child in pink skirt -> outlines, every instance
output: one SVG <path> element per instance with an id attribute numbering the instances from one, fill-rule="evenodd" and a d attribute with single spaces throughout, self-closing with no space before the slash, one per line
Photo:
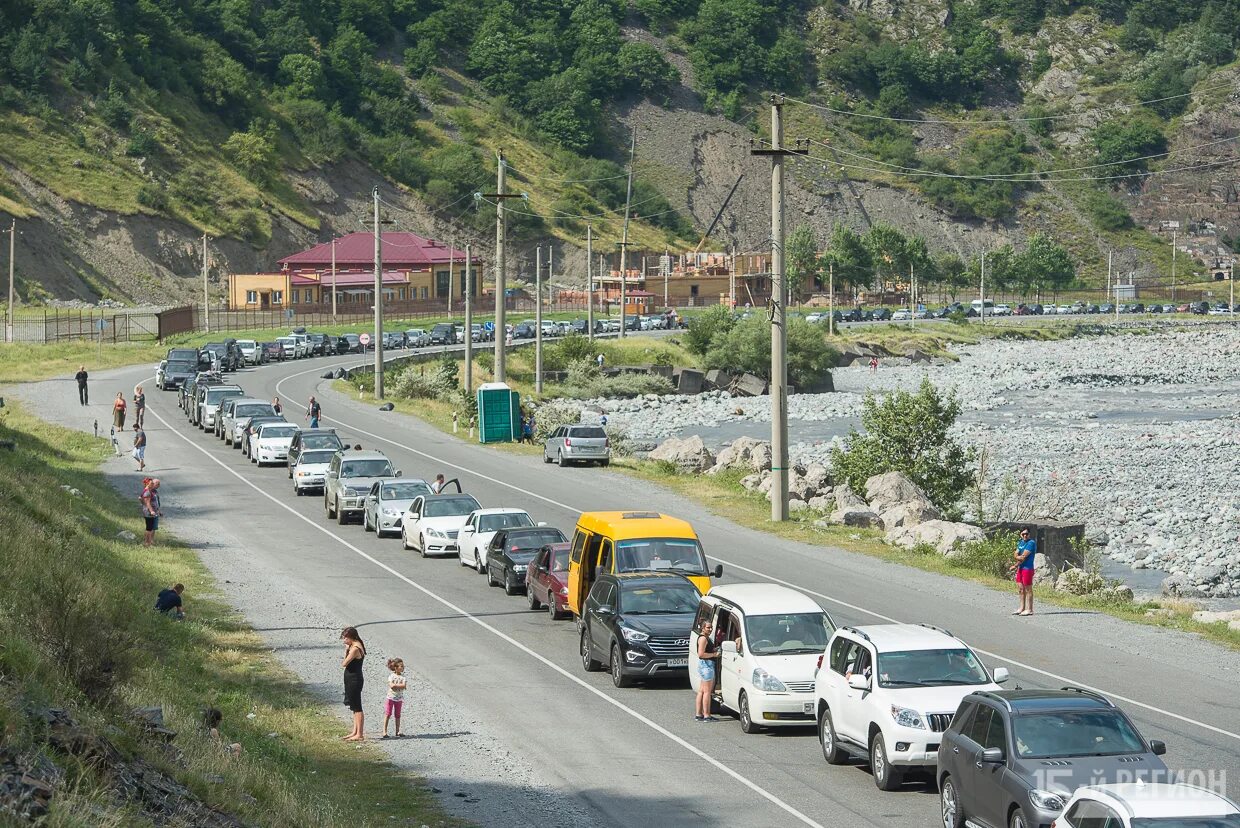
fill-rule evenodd
<path id="1" fill-rule="evenodd" d="M 400 723 L 404 692 L 408 683 L 404 675 L 405 666 L 403 660 L 398 658 L 392 658 L 387 661 L 387 666 L 390 671 L 388 682 L 388 690 L 385 701 L 384 710 L 384 729 L 382 738 L 388 738 L 388 723 L 394 716 L 395 722 L 395 734 L 398 738 L 402 736 Z"/>

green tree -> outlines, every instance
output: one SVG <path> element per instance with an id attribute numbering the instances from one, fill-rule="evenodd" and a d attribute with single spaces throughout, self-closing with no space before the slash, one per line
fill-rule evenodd
<path id="1" fill-rule="evenodd" d="M 629 40 L 621 46 L 616 58 L 623 88 L 642 95 L 666 95 L 674 85 L 680 82 L 680 73 L 670 65 L 659 51 L 649 44 Z"/>
<path id="2" fill-rule="evenodd" d="M 702 362 L 704 368 L 747 372 L 771 380 L 771 323 L 765 315 L 755 315 L 732 326 L 727 332 L 714 336 Z M 791 317 L 787 319 L 788 349 L 788 381 L 795 387 L 805 389 L 817 387 L 829 374 L 838 361 L 838 353 L 826 343 L 822 328 L 814 326 L 799 317 Z"/>
<path id="3" fill-rule="evenodd" d="M 716 338 L 728 334 L 736 324 L 734 314 L 731 309 L 723 305 L 715 305 L 703 313 L 692 318 L 684 338 L 685 346 L 691 353 L 701 356 L 707 353 Z"/>
<path id="4" fill-rule="evenodd" d="M 785 245 L 787 292 L 796 301 L 807 291 L 815 287 L 814 282 L 819 273 L 818 264 L 819 259 L 817 245 L 812 228 L 807 224 L 800 224 L 788 237 Z"/>
<path id="5" fill-rule="evenodd" d="M 1067 288 L 1075 278 L 1076 273 L 1074 264 L 1068 251 L 1061 245 L 1042 233 L 1035 233 L 1030 237 L 1027 247 L 1019 255 L 1020 284 L 1027 294 L 1031 289 L 1038 291 L 1047 290 L 1058 292 Z"/>
<path id="6" fill-rule="evenodd" d="M 974 479 L 972 464 L 975 453 L 957 443 L 949 434 L 961 411 L 959 400 L 953 392 L 942 393 L 926 378 L 916 393 L 896 391 L 879 399 L 870 394 L 863 400 L 861 417 L 863 433 L 853 429 L 841 446 L 832 449 L 832 466 L 855 493 L 864 494 L 866 480 L 875 475 L 893 471 L 902 472 L 927 492 L 935 506 L 947 513 L 952 513 Z"/>
<path id="7" fill-rule="evenodd" d="M 233 132 L 223 145 L 221 150 L 233 160 L 237 167 L 247 178 L 258 183 L 267 183 L 273 178 L 276 154 L 274 142 L 270 133 L 257 124 L 252 124 L 249 130 L 242 132 Z"/>
<path id="8" fill-rule="evenodd" d="M 831 269 L 837 289 L 842 288 L 855 291 L 872 283 L 873 276 L 873 264 L 871 254 L 862 237 L 854 231 L 843 225 L 836 224 L 833 229 L 832 236 L 822 258 L 821 266 L 824 271 Z"/>
<path id="9" fill-rule="evenodd" d="M 1167 142 L 1158 119 L 1149 113 L 1135 112 L 1126 116 L 1107 119 L 1094 129 L 1092 136 L 1096 159 L 1099 163 L 1111 165 L 1105 170 L 1109 176 L 1144 170 L 1148 167 L 1148 160 L 1137 160 L 1165 151 Z"/>
<path id="10" fill-rule="evenodd" d="M 908 239 L 900 230 L 888 224 L 878 223 L 870 227 L 864 238 L 864 243 L 869 253 L 874 270 L 874 274 L 880 290 L 885 290 L 889 281 L 906 279 L 908 270 Z"/>

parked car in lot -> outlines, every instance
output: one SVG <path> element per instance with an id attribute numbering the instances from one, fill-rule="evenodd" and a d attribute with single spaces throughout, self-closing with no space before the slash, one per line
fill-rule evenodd
<path id="1" fill-rule="evenodd" d="M 178 388 L 197 373 L 197 360 L 177 359 L 170 359 L 162 362 L 157 378 L 157 386 L 162 390 L 168 390 Z"/>
<path id="2" fill-rule="evenodd" d="M 332 352 L 328 350 L 329 336 L 321 333 L 308 333 L 307 336 L 310 353 L 311 356 L 325 356 Z"/>
<path id="3" fill-rule="evenodd" d="M 1167 778 L 1168 770 L 1161 757 L 1167 751 L 1161 740 L 1146 741 L 1126 715 L 1102 695 L 1077 688 L 1039 689 L 971 693 L 962 700 L 950 727 L 943 733 L 938 752 L 938 779 L 944 826 L 963 826 L 967 821 L 989 828 L 1046 826 L 1057 820 L 1075 790 L 1082 785 L 1141 780 L 1147 783 Z"/>
<path id="4" fill-rule="evenodd" d="M 331 460 L 335 453 L 336 449 L 309 449 L 300 453 L 290 468 L 290 477 L 293 481 L 293 488 L 295 495 L 302 496 L 309 490 L 320 490 L 324 487 Z"/>
<path id="5" fill-rule="evenodd" d="M 383 335 L 383 345 L 385 349 L 401 349 L 405 348 L 406 342 L 403 332 L 385 332 Z"/>
<path id="6" fill-rule="evenodd" d="M 1209 307 L 1209 303 L 1202 301 L 1189 303 L 1189 312 L 1198 315 L 1204 315 L 1208 313 Z"/>
<path id="7" fill-rule="evenodd" d="M 530 339 L 535 338 L 536 334 L 535 326 L 531 323 L 523 322 L 516 325 L 513 330 L 513 339 Z"/>
<path id="8" fill-rule="evenodd" d="M 1208 314 L 1211 315 L 1227 315 L 1233 312 L 1228 304 L 1224 302 L 1220 302 L 1209 309 Z"/>
<path id="9" fill-rule="evenodd" d="M 383 537 L 387 533 L 399 533 L 403 516 L 416 496 L 433 493 L 425 479 L 411 479 L 376 480 L 365 499 L 363 510 L 363 526 L 365 531 L 375 531 L 378 537 Z"/>
<path id="10" fill-rule="evenodd" d="M 327 518 L 336 520 L 338 524 L 344 524 L 352 515 L 361 515 L 365 499 L 374 483 L 379 479 L 401 477 L 401 472 L 395 469 L 388 458 L 381 452 L 368 450 L 342 449 L 333 456 L 326 477 L 324 488 L 324 506 Z"/>
<path id="11" fill-rule="evenodd" d="M 298 346 L 297 341 L 294 337 L 288 336 L 284 337 L 279 337 L 275 340 L 282 348 L 284 355 L 286 359 L 294 360 L 301 357 L 301 350 Z"/>
<path id="12" fill-rule="evenodd" d="M 283 464 L 287 462 L 287 453 L 294 434 L 300 429 L 294 424 L 269 422 L 261 425 L 256 435 L 250 437 L 250 454 L 252 461 L 260 467 L 267 464 Z"/>
<path id="13" fill-rule="evenodd" d="M 534 526 L 534 520 L 521 508 L 494 508 L 478 509 L 468 515 L 464 525 L 460 528 L 457 545 L 459 562 L 464 566 L 472 566 L 480 575 L 485 573 L 490 542 L 497 532 L 507 529 Z"/>
<path id="14" fill-rule="evenodd" d="M 527 599 L 530 609 L 535 610 L 545 607 L 554 621 L 571 615 L 568 600 L 568 591 L 567 580 L 571 545 L 567 543 L 558 543 L 542 547 L 527 566 L 526 575 L 526 585 Z"/>
<path id="15" fill-rule="evenodd" d="M 697 646 L 703 623 L 711 622 L 713 647 L 720 652 L 715 697 L 721 706 L 738 714 L 742 731 L 751 734 L 772 726 L 804 726 L 815 721 L 814 673 L 836 625 L 815 601 L 793 589 L 775 584 L 749 583 L 714 586 L 699 602 L 689 645 L 689 678 L 695 691 L 699 686 Z"/>
<path id="16" fill-rule="evenodd" d="M 235 356 L 224 342 L 216 342 L 204 345 L 201 351 L 209 356 L 212 369 L 224 372 L 234 371 L 240 366 L 237 362 Z"/>
<path id="17" fill-rule="evenodd" d="M 455 326 L 449 323 L 440 323 L 433 326 L 430 335 L 430 340 L 432 345 L 450 345 L 455 344 L 456 340 Z"/>
<path id="18" fill-rule="evenodd" d="M 579 649 L 583 667 L 589 673 L 608 667 L 615 687 L 628 687 L 636 679 L 668 674 L 682 674 L 688 667 L 690 635 L 700 595 L 694 585 L 682 576 L 671 573 L 648 572 L 601 575 L 595 582 L 585 602 L 581 618 Z"/>
<path id="19" fill-rule="evenodd" d="M 1216 792 L 1188 784 L 1163 782 L 1139 783 L 1126 783 L 1088 785 L 1078 788 L 1064 808 L 1063 814 L 1053 823 L 1056 828 L 1240 828 L 1240 809 L 1235 802 Z"/>
<path id="20" fill-rule="evenodd" d="M 507 528 L 496 532 L 488 544 L 485 567 L 489 586 L 502 586 L 508 595 L 515 595 L 526 587 L 528 571 L 536 555 L 543 547 L 565 543 L 567 539 L 559 529 L 545 526 Z"/>
<path id="21" fill-rule="evenodd" d="M 305 451 L 329 449 L 333 452 L 344 448 L 343 442 L 334 429 L 325 428 L 301 430 L 294 436 L 290 446 L 288 456 L 288 469 L 290 480 L 293 476 L 293 470 L 298 461 L 300 454 Z"/>
<path id="22" fill-rule="evenodd" d="M 422 495 L 415 498 L 402 518 L 402 542 L 405 549 L 417 548 L 422 557 L 456 553 L 458 534 L 471 513 L 481 507 L 477 500 L 465 493 L 442 494 Z M 418 539 L 415 548 L 412 538 Z"/>
<path id="23" fill-rule="evenodd" d="M 1114 303 L 1107 303 L 1100 305 L 1099 310 L 1100 314 L 1111 314 L 1115 313 L 1116 309 Z"/>
<path id="24" fill-rule="evenodd" d="M 873 309 L 871 317 L 874 321 L 890 321 L 893 315 L 891 310 L 884 307 Z"/>
<path id="25" fill-rule="evenodd" d="M 907 309 L 901 308 L 894 311 L 891 315 L 891 321 L 895 322 L 908 321 L 913 318 L 911 312 Z"/>
<path id="26" fill-rule="evenodd" d="M 557 426 L 544 442 L 543 463 L 557 462 L 562 468 L 574 463 L 597 463 L 602 466 L 609 466 L 611 454 L 609 440 L 604 429 L 600 426 L 582 425 Z"/>
<path id="27" fill-rule="evenodd" d="M 350 333 L 345 333 L 340 336 L 340 341 L 345 343 L 343 353 L 363 353 L 365 349 L 361 344 L 360 337 L 358 334 Z"/>
<path id="28" fill-rule="evenodd" d="M 996 304 L 992 311 L 991 311 L 994 316 L 999 317 L 1012 316 L 1012 310 L 1010 306 L 1006 304 Z"/>
<path id="29" fill-rule="evenodd" d="M 260 364 L 261 358 L 257 341 L 253 340 L 237 340 L 237 345 L 241 353 L 242 357 L 244 363 L 254 365 Z"/>
<path id="30" fill-rule="evenodd" d="M 869 760 L 875 784 L 883 791 L 896 790 L 903 782 L 906 770 L 933 768 L 941 757 L 940 741 L 964 697 L 977 690 L 999 690 L 998 684 L 1007 680 L 1007 669 L 997 667 L 993 679 L 974 652 L 966 644 L 945 631 L 922 624 L 881 624 L 836 629 L 826 649 L 814 683 L 820 744 L 824 758 L 829 764 L 843 764 L 853 757 Z"/>

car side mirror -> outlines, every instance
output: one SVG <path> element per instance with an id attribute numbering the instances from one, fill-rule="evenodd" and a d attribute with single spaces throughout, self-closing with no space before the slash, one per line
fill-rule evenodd
<path id="1" fill-rule="evenodd" d="M 396 478 L 400 478 L 403 477 L 403 470 L 396 470 L 395 475 Z"/>
<path id="2" fill-rule="evenodd" d="M 615 615 L 615 610 L 612 606 L 608 605 L 600 605 L 597 609 L 598 614 L 603 615 Z"/>
<path id="3" fill-rule="evenodd" d="M 1166 745 L 1163 741 L 1150 739 L 1149 743 L 1150 749 L 1154 755 L 1161 756 L 1166 754 Z"/>
<path id="4" fill-rule="evenodd" d="M 1000 684 L 1007 682 L 1010 677 L 1010 674 L 1006 667 L 996 667 L 993 672 L 993 682 Z"/>
<path id="5" fill-rule="evenodd" d="M 471 533 L 475 532 L 474 527 L 467 525 L 460 529 L 460 534 Z"/>
<path id="6" fill-rule="evenodd" d="M 716 578 L 721 578 L 723 574 L 723 568 L 722 564 L 718 564 L 714 569 L 711 574 Z"/>
<path id="7" fill-rule="evenodd" d="M 736 641 L 728 640 L 722 642 L 720 646 L 721 652 L 725 653 L 736 654 L 738 651 Z"/>
<path id="8" fill-rule="evenodd" d="M 416 520 L 420 519 L 420 513 L 414 512 L 410 512 L 408 516 L 409 520 Z"/>
<path id="9" fill-rule="evenodd" d="M 336 479 L 337 477 L 337 473 L 329 470 L 327 473 L 327 477 L 331 479 Z"/>
<path id="10" fill-rule="evenodd" d="M 869 677 L 859 673 L 854 673 L 848 677 L 847 681 L 849 688 L 860 691 L 869 691 L 871 683 Z"/>
<path id="11" fill-rule="evenodd" d="M 1004 760 L 1004 753 L 1001 748 L 994 747 L 984 749 L 981 755 L 981 762 L 988 764 L 1001 764 Z"/>

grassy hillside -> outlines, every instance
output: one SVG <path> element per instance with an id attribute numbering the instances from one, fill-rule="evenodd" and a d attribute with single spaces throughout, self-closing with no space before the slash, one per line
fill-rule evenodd
<path id="1" fill-rule="evenodd" d="M 16 450 L 0 450 L 0 522 L 5 528 L 0 593 L 0 789 L 10 792 L 24 785 L 32 801 L 50 807 L 45 825 L 139 826 L 156 824 L 309 826 L 362 825 L 456 825 L 439 811 L 430 793 L 383 764 L 378 750 L 350 748 L 339 740 L 342 724 L 293 682 L 256 635 L 220 599 L 209 575 L 191 551 L 173 542 L 148 549 L 117 537 L 122 530 L 142 534 L 134 499 L 117 496 L 96 470 L 108 450 L 103 441 L 38 422 L 10 406 L 0 419 L 0 440 L 15 442 Z M 178 624 L 151 611 L 157 590 L 177 580 L 187 585 L 189 620 Z M 202 710 L 210 705 L 223 711 L 222 736 L 243 746 L 241 757 L 231 757 L 201 731 Z M 165 726 L 177 734 L 170 744 L 145 730 L 129 711 L 142 707 L 163 707 Z M 0 824 L 17 816 L 4 810 L 17 799 L 0 798 Z"/>

